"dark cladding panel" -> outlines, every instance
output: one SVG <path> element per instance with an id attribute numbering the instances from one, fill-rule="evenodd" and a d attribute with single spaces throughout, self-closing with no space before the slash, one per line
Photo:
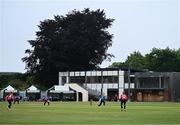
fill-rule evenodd
<path id="1" fill-rule="evenodd" d="M 172 87 L 173 85 L 172 92 L 174 101 L 180 101 L 180 73 L 179 72 L 175 72 L 174 74 L 173 72 L 173 82 L 172 85 L 173 83 Z"/>

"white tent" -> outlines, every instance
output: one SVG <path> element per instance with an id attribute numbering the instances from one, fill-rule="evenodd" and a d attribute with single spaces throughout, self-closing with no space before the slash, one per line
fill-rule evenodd
<path id="1" fill-rule="evenodd" d="M 8 85 L 8 86 L 1 90 L 0 93 L 0 97 L 1 99 L 5 97 L 7 94 L 7 93 L 12 92 L 13 93 L 17 93 L 18 91 L 10 85 Z"/>
<path id="2" fill-rule="evenodd" d="M 36 87 L 33 85 L 31 86 L 27 89 L 26 90 L 27 93 L 40 93 L 40 90 Z"/>
<path id="3" fill-rule="evenodd" d="M 54 86 L 48 89 L 47 91 L 47 95 L 51 97 L 52 99 L 52 100 L 56 101 L 61 100 L 61 101 L 66 100 L 74 100 L 74 93 L 75 93 L 72 89 L 71 91 L 69 86 L 55 85 Z"/>
<path id="4" fill-rule="evenodd" d="M 17 93 L 17 90 L 10 85 L 7 86 L 7 87 L 2 90 L 2 92 L 9 93 L 10 92 Z"/>
<path id="5" fill-rule="evenodd" d="M 29 101 L 32 101 L 37 100 L 41 98 L 41 92 L 38 88 L 33 85 L 30 86 L 30 87 L 26 89 L 26 96 L 27 96 Z"/>
<path id="6" fill-rule="evenodd" d="M 74 93 L 74 91 L 70 90 L 69 86 L 55 85 L 54 86 L 49 89 L 48 88 L 49 93 L 66 93 L 66 94 L 70 93 Z"/>

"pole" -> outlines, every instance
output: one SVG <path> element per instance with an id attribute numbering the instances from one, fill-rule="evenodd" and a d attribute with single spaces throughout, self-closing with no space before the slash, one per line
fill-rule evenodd
<path id="1" fill-rule="evenodd" d="M 103 95 L 103 71 L 101 71 L 101 95 Z"/>
<path id="2" fill-rule="evenodd" d="M 118 71 L 118 98 L 119 98 L 121 93 L 120 92 L 120 86 L 119 83 L 120 85 L 119 78 L 119 69 Z"/>
<path id="3" fill-rule="evenodd" d="M 85 71 L 85 87 L 87 90 L 87 73 L 86 72 L 88 71 Z"/>
<path id="4" fill-rule="evenodd" d="M 131 101 L 130 88 L 130 66 L 128 66 L 128 95 L 129 101 Z"/>

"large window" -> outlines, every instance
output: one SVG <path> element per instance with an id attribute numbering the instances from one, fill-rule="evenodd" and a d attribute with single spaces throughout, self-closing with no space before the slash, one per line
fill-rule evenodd
<path id="1" fill-rule="evenodd" d="M 103 79 L 103 83 L 118 83 L 118 77 L 116 76 L 104 76 Z"/>
<path id="2" fill-rule="evenodd" d="M 88 76 L 87 79 L 87 83 L 101 83 L 101 76 Z"/>
<path id="3" fill-rule="evenodd" d="M 138 81 L 139 85 L 138 88 L 163 88 L 164 86 L 164 82 L 163 78 L 155 77 L 151 77 L 153 78 L 139 78 Z"/>
<path id="4" fill-rule="evenodd" d="M 85 83 L 85 77 L 83 76 L 73 76 L 75 77 L 70 77 L 70 83 Z"/>
<path id="5" fill-rule="evenodd" d="M 67 81 L 66 80 L 66 76 L 62 76 L 62 84 L 64 85 Z"/>
<path id="6" fill-rule="evenodd" d="M 102 79 L 103 81 L 103 83 L 118 83 L 118 76 L 103 76 L 103 78 L 100 76 L 89 76 L 91 77 L 87 77 L 87 83 L 102 83 Z"/>

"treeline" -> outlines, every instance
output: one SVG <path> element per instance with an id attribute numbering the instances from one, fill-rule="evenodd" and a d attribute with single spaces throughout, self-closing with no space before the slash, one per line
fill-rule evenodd
<path id="1" fill-rule="evenodd" d="M 126 68 L 128 67 L 136 69 L 147 69 L 152 71 L 163 72 L 179 72 L 180 70 L 180 49 L 174 50 L 176 49 L 171 49 L 167 47 L 167 48 L 164 49 L 154 48 L 150 51 L 150 53 L 143 55 L 138 51 L 136 51 L 130 54 L 125 61 L 126 62 L 116 62 L 109 66 L 111 68 Z"/>
<path id="2" fill-rule="evenodd" d="M 24 90 L 28 88 L 29 86 L 33 84 L 33 78 L 27 74 L 25 73 L 11 73 L 3 72 L 1 73 L 0 74 L 0 90 L 1 90 L 9 85 L 10 85 L 19 90 Z"/>

